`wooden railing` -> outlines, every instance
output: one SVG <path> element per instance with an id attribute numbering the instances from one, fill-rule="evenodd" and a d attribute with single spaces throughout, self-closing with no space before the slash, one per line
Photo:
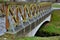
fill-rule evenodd
<path id="1" fill-rule="evenodd" d="M 14 34 L 19 32 L 19 30 L 22 36 L 24 33 L 24 35 L 31 31 L 32 30 L 39 24 L 47 17 L 49 16 L 49 12 L 51 9 L 51 3 L 49 2 L 37 3 L 33 3 L 19 2 L 20 3 L 12 2 L 1 2 L 0 5 L 0 12 L 1 10 L 0 14 L 2 14 L 6 16 L 4 16 L 6 20 L 6 25 L 5 23 L 7 32 L 8 33 Z M 3 15 L 0 15 L 1 16 Z"/>

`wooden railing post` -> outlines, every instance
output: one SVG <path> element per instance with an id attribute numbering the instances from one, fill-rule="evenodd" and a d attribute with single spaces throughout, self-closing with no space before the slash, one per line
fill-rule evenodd
<path id="1" fill-rule="evenodd" d="M 6 10 L 5 9 L 6 13 L 6 28 L 8 31 L 9 26 L 9 22 L 8 17 L 9 14 L 8 5 L 5 6 Z"/>

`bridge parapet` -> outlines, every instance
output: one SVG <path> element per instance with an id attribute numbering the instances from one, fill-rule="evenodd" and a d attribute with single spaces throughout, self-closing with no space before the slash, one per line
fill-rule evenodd
<path id="1" fill-rule="evenodd" d="M 0 3 L 0 13 L 1 15 L 0 16 L 5 18 L 4 22 L 5 20 L 5 25 L 4 23 L 5 26 L 4 27 L 6 31 L 2 33 L 16 34 L 18 34 L 16 35 L 20 34 L 20 36 L 24 36 L 31 31 L 39 24 L 46 18 L 51 14 L 49 13 L 51 10 L 51 3 L 50 2 L 36 3 L 31 3 L 21 2 L 15 3 L 17 2 L 4 2 Z M 2 29 L 3 29 L 3 28 L 2 27 Z"/>

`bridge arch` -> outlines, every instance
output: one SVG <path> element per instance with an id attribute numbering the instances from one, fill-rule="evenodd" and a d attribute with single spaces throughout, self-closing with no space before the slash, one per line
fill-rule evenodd
<path id="1" fill-rule="evenodd" d="M 49 23 L 51 19 L 51 15 L 50 15 L 43 21 L 35 28 L 29 33 L 26 35 L 30 37 L 32 36 L 36 36 L 35 35 L 38 30 L 43 24 L 44 23 L 48 21 Z"/>

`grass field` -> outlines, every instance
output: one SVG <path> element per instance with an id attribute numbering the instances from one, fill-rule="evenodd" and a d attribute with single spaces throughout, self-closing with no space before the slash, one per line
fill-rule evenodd
<path id="1" fill-rule="evenodd" d="M 20 38 L 15 39 L 17 40 L 60 40 L 60 37 L 54 36 L 56 37 L 30 37 Z"/>
<path id="2" fill-rule="evenodd" d="M 60 8 L 60 3 L 55 3 L 51 6 L 55 8 Z"/>

